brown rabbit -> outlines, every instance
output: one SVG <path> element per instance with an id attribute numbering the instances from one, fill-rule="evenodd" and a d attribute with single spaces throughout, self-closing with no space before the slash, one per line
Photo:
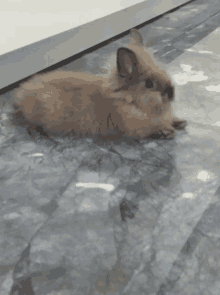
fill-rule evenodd
<path id="1" fill-rule="evenodd" d="M 171 104 L 174 99 L 174 88 L 163 66 L 152 56 L 148 52 L 144 46 L 141 34 L 133 28 L 130 33 L 130 38 L 128 47 L 122 47 L 117 50 L 117 64 L 106 77 L 93 75 L 89 73 L 85 73 L 58 71 L 34 76 L 29 81 L 22 84 L 16 93 L 14 107 L 15 111 L 14 115 L 20 125 L 28 123 L 28 130 L 35 129 L 42 130 L 47 134 L 52 133 L 60 135 L 64 135 L 72 132 L 79 132 L 82 134 L 107 134 L 114 130 L 120 133 L 137 138 L 145 138 L 154 133 L 160 133 L 166 138 L 172 138 L 174 133 L 174 128 L 181 129 L 186 126 L 186 121 L 172 117 L 171 112 Z"/>

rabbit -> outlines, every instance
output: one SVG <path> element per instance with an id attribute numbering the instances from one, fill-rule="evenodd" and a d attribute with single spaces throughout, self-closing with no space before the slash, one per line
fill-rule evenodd
<path id="1" fill-rule="evenodd" d="M 57 71 L 36 75 L 20 85 L 16 92 L 13 107 L 14 122 L 20 125 L 24 125 L 30 134 L 34 129 L 47 136 L 51 134 L 62 136 L 79 133 L 84 135 L 89 134 L 102 134 L 108 136 L 111 132 L 115 132 L 120 136 L 125 135 L 131 137 L 140 139 L 149 137 L 153 134 L 159 134 L 164 138 L 173 139 L 175 129 L 184 129 L 187 123 L 185 120 L 181 120 L 172 116 L 172 112 L 171 105 L 174 100 L 175 93 L 173 85 L 165 70 L 165 66 L 156 59 L 144 45 L 142 36 L 137 29 L 131 29 L 129 42 L 127 46 L 118 48 L 116 55 L 117 59 L 116 64 L 107 75 L 96 75 L 86 72 Z"/>

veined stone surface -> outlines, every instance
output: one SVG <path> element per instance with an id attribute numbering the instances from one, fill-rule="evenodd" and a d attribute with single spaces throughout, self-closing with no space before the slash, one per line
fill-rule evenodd
<path id="1" fill-rule="evenodd" d="M 219 184 L 220 142 L 219 119 L 220 51 L 218 46 L 219 34 L 220 6 L 218 0 L 208 1 L 197 0 L 167 15 L 140 29 L 146 43 L 149 42 L 160 58 L 169 64 L 168 69 L 177 87 L 177 93 L 174 112 L 179 116 L 187 119 L 189 123 L 185 131 L 178 131 L 175 139 L 170 141 L 144 141 L 134 146 L 128 143 L 99 146 L 90 139 L 70 140 L 60 139 L 55 146 L 54 142 L 39 140 L 34 141 L 26 138 L 21 128 L 17 130 L 8 124 L 8 114 L 10 109 L 3 103 L 12 101 L 13 90 L 1 96 L 2 108 L 0 115 L 0 289 L 0 295 L 88 295 L 108 294 L 169 295 L 219 294 L 220 284 L 220 195 Z M 98 71 L 103 64 L 104 58 L 109 57 L 109 65 L 114 58 L 114 51 L 127 40 L 124 37 L 62 68 L 65 69 Z"/>

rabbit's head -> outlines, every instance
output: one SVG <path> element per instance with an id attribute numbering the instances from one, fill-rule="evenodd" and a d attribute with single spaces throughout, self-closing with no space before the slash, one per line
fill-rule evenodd
<path id="1" fill-rule="evenodd" d="M 163 111 L 166 105 L 171 103 L 174 99 L 174 87 L 166 72 L 165 66 L 155 58 L 152 52 L 144 46 L 143 39 L 140 33 L 135 29 L 130 30 L 130 39 L 127 47 L 120 47 L 117 51 L 117 65 L 110 81 L 112 90 L 111 97 L 121 99 L 125 99 L 127 102 L 136 104 L 139 107 L 146 113 L 152 112 L 152 113 L 160 115 Z"/>

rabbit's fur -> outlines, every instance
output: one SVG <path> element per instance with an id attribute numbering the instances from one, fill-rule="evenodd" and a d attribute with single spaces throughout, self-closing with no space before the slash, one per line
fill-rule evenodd
<path id="1" fill-rule="evenodd" d="M 157 61 L 153 55 L 149 54 L 143 43 L 141 34 L 137 30 L 132 29 L 130 33 L 130 40 L 127 47 L 122 47 L 117 50 L 117 63 L 115 67 L 111 69 L 109 75 L 98 76 L 86 73 L 59 71 L 44 74 L 36 75 L 27 82 L 21 84 L 15 95 L 14 114 L 17 122 L 21 125 L 26 125 L 28 130 L 35 129 L 41 130 L 47 135 L 51 133 L 61 135 L 69 134 L 71 132 L 85 134 L 107 134 L 114 130 L 120 134 L 137 138 L 145 138 L 154 133 L 160 133 L 166 138 L 172 138 L 174 133 L 174 128 L 180 129 L 185 127 L 186 121 L 172 117 L 171 110 L 171 104 L 174 99 L 174 88 L 171 81 L 166 72 L 164 66 Z"/>

